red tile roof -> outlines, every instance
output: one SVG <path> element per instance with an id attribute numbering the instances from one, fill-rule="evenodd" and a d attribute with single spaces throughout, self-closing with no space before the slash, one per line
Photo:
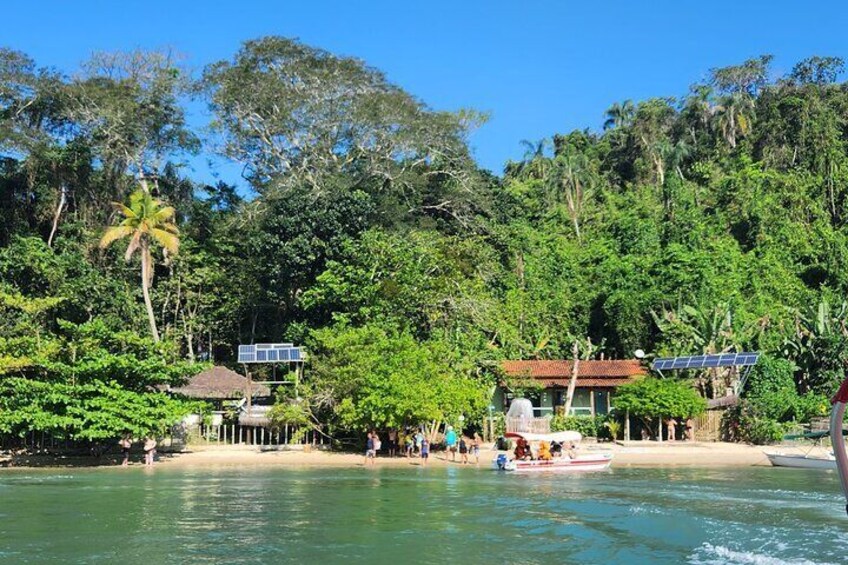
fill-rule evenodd
<path id="1" fill-rule="evenodd" d="M 596 360 L 580 361 L 578 368 L 578 378 L 576 387 L 584 387 L 620 386 L 632 381 L 634 377 L 646 375 L 647 371 L 637 358 L 627 360 Z M 532 378 L 544 387 L 561 386 L 568 386 L 572 371 L 572 360 L 524 360 L 522 361 L 502 361 L 502 367 L 508 376 Z"/>

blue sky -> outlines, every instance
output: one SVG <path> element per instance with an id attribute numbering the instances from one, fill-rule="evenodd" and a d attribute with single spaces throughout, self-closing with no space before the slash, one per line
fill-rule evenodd
<path id="1" fill-rule="evenodd" d="M 199 71 L 207 63 L 232 56 L 243 40 L 273 34 L 294 37 L 337 53 L 359 57 L 386 72 L 390 79 L 437 109 L 473 108 L 491 113 L 491 119 L 471 140 L 479 164 L 499 173 L 507 159 L 521 158 L 520 139 L 534 140 L 576 128 L 600 128 L 603 112 L 613 101 L 684 94 L 690 84 L 703 78 L 710 67 L 729 65 L 762 53 L 774 53 L 776 74 L 786 73 L 797 60 L 813 54 L 848 57 L 848 2 L 731 1 L 579 2 L 563 1 L 345 2 L 246 0 L 240 2 L 150 1 L 52 1 L 6 2 L 0 23 L 0 44 L 27 52 L 40 63 L 71 72 L 94 50 L 171 47 L 188 56 L 188 63 Z M 213 164 L 223 181 L 238 182 L 238 167 Z M 212 178 L 206 164 L 195 161 L 196 176 Z M 201 124 L 205 118 L 195 112 L 192 120 Z"/>

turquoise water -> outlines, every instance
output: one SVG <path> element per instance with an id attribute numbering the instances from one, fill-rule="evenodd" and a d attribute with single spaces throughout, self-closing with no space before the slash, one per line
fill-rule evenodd
<path id="1" fill-rule="evenodd" d="M 848 563 L 848 524 L 835 473 L 770 468 L 718 469 L 616 469 L 598 474 L 525 476 L 468 468 L 285 469 L 195 468 L 143 468 L 38 471 L 0 470 L 0 561 L 4 563 L 273 563 L 303 562 L 340 563 L 584 563 L 613 562 L 644 563 Z"/>

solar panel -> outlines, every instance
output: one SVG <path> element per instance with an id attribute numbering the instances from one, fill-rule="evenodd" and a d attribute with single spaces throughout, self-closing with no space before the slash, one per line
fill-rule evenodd
<path id="1" fill-rule="evenodd" d="M 243 364 L 252 363 L 280 363 L 299 362 L 305 360 L 305 355 L 302 349 L 290 343 L 281 343 L 279 344 L 262 344 L 240 345 L 238 351 L 238 362 Z"/>
<path id="2" fill-rule="evenodd" d="M 719 367 L 740 366 L 751 366 L 756 364 L 760 355 L 760 352 L 741 352 L 739 353 L 730 353 L 703 355 L 662 358 L 655 359 L 652 364 L 652 369 L 661 371 L 666 370 L 675 370 L 709 368 Z"/>

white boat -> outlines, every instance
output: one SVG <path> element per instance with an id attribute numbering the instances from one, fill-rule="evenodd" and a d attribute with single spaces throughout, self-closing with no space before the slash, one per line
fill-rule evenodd
<path id="1" fill-rule="evenodd" d="M 836 460 L 834 456 L 818 457 L 801 454 L 789 454 L 776 452 L 778 453 L 765 453 L 772 465 L 782 467 L 831 470 L 837 470 Z"/>
<path id="2" fill-rule="evenodd" d="M 832 451 L 823 455 L 811 455 L 816 446 L 821 446 L 821 441 L 829 435 L 829 431 L 815 431 L 805 433 L 784 436 L 784 440 L 806 440 L 813 442 L 810 447 L 805 453 L 764 452 L 770 461 L 774 466 L 784 467 L 814 469 L 831 470 L 837 470 L 836 459 Z"/>
<path id="3" fill-rule="evenodd" d="M 518 472 L 541 471 L 555 472 L 568 471 L 597 471 L 607 469 L 611 464 L 613 454 L 608 452 L 580 453 L 578 449 L 574 449 L 572 457 L 565 451 L 548 459 L 536 458 L 524 458 L 520 459 L 501 454 L 493 461 L 493 468 L 497 470 Z M 547 434 L 512 432 L 506 433 L 505 437 L 515 439 L 521 439 L 530 444 L 538 442 L 557 443 L 564 446 L 572 445 L 577 446 L 582 439 L 581 433 L 567 431 Z"/>

